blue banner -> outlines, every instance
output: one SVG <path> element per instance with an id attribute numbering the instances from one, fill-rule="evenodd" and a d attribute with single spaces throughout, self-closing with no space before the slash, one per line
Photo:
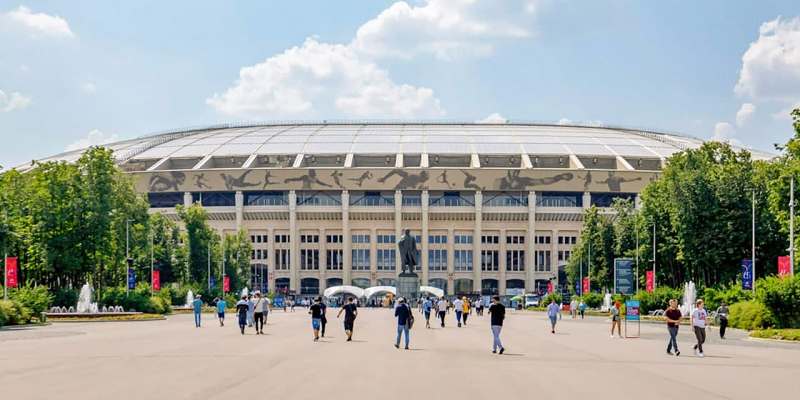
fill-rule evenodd
<path id="1" fill-rule="evenodd" d="M 575 291 L 578 295 L 582 295 L 581 291 L 582 287 L 580 286 L 582 286 L 580 281 L 577 281 L 575 285 Z"/>
<path id="2" fill-rule="evenodd" d="M 753 270 L 752 260 L 748 259 L 743 259 L 741 264 L 742 268 L 742 288 L 745 290 L 752 290 L 752 286 Z"/>
<path id="3" fill-rule="evenodd" d="M 282 296 L 275 296 L 273 300 L 273 307 L 278 308 L 283 308 L 285 303 L 284 297 Z"/>
<path id="4" fill-rule="evenodd" d="M 136 281 L 136 275 L 134 270 L 130 268 L 128 268 L 128 274 L 127 278 L 128 288 L 131 290 L 135 289 Z"/>
<path id="5" fill-rule="evenodd" d="M 216 286 L 216 280 L 214 276 L 211 276 L 209 281 L 210 285 L 210 286 L 213 290 Z"/>

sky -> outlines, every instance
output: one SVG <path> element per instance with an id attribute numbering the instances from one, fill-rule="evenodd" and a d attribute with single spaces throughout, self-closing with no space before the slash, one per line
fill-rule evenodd
<path id="1" fill-rule="evenodd" d="M 795 0 L 709 1 L 426 0 L 408 1 L 353 0 L 212 2 L 208 1 L 0 1 L 0 165 L 8 168 L 68 150 L 174 129 L 230 122 L 339 119 L 372 120 L 534 121 L 645 128 L 731 142 L 767 152 L 792 137 L 790 110 L 800 104 L 800 8 Z"/>

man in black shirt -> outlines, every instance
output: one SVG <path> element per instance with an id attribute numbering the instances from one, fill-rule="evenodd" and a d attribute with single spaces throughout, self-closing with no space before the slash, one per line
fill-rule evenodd
<path id="1" fill-rule="evenodd" d="M 492 305 L 490 306 L 488 311 L 491 317 L 491 321 L 490 323 L 493 336 L 493 348 L 492 353 L 497 353 L 499 347 L 499 354 L 503 354 L 505 350 L 500 339 L 500 332 L 501 332 L 505 315 L 505 308 L 503 304 L 501 304 L 499 296 L 493 296 L 492 301 Z"/>
<path id="2" fill-rule="evenodd" d="M 342 313 L 345 312 L 344 327 L 345 332 L 347 336 L 347 341 L 352 341 L 352 337 L 353 331 L 354 321 L 357 315 L 357 308 L 353 301 L 352 297 L 348 299 L 348 303 L 342 307 L 337 315 L 338 319 Z"/>
<path id="3" fill-rule="evenodd" d="M 321 328 L 322 311 L 321 300 L 320 298 L 316 298 L 313 305 L 309 309 L 308 313 L 311 314 L 314 339 L 315 342 L 319 340 L 320 326 Z"/>

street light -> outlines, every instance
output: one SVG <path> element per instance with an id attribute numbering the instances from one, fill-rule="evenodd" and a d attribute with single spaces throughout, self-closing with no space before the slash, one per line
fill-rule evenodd
<path id="1" fill-rule="evenodd" d="M 7 269 L 8 271 L 7 259 L 8 261 L 7 246 L 8 238 L 4 236 L 3 241 L 3 247 L 4 253 L 3 260 L 4 270 L 3 268 L 4 284 L 3 286 L 4 290 L 4 300 L 8 300 L 8 281 L 7 283 L 8 276 Z M 4 212 L 4 234 L 12 235 L 18 238 L 22 238 L 19 234 L 10 230 L 10 226 L 8 223 L 8 219 L 7 214 L 8 213 Z"/>

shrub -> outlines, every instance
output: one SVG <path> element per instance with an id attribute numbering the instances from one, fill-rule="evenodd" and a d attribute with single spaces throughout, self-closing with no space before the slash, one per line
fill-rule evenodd
<path id="1" fill-rule="evenodd" d="M 756 296 L 758 301 L 764 304 L 774 318 L 775 325 L 779 328 L 800 328 L 800 290 L 800 274 L 795 276 L 782 278 L 774 276 L 759 280 L 756 284 L 757 290 Z"/>
<path id="2" fill-rule="evenodd" d="M 556 304 L 562 305 L 562 297 L 560 293 L 557 293 L 553 292 L 555 293 L 550 293 L 544 296 L 539 304 L 545 307 L 549 305 L 551 300 L 555 300 Z"/>
<path id="3" fill-rule="evenodd" d="M 76 306 L 79 298 L 79 291 L 75 289 L 67 288 L 62 288 L 54 291 L 53 294 L 52 306 L 63 307 L 67 307 L 67 308 Z"/>
<path id="4" fill-rule="evenodd" d="M 713 311 L 717 309 L 723 301 L 724 302 L 729 305 L 744 301 L 752 300 L 752 291 L 743 290 L 740 285 L 732 285 L 732 286 L 720 288 L 707 288 L 703 290 L 702 299 L 704 300 L 706 309 Z"/>
<path id="5" fill-rule="evenodd" d="M 587 307 L 592 308 L 599 308 L 603 301 L 603 295 L 599 293 L 591 292 L 583 295 L 582 300 L 586 303 Z"/>
<path id="6" fill-rule="evenodd" d="M 767 328 L 773 324 L 773 316 L 765 305 L 757 301 L 745 301 L 734 304 L 730 307 L 729 322 L 732 327 L 749 330 Z"/>
<path id="7" fill-rule="evenodd" d="M 680 303 L 682 294 L 680 289 L 675 289 L 665 286 L 658 286 L 653 293 L 642 291 L 638 292 L 633 298 L 640 301 L 640 313 L 645 314 L 657 310 L 667 310 L 669 299 L 677 299 Z"/>
<path id="8" fill-rule="evenodd" d="M 52 302 L 52 296 L 46 287 L 42 286 L 37 286 L 33 287 L 21 287 L 10 292 L 10 298 L 16 301 L 29 310 L 30 314 L 38 318 L 41 314 L 47 310 Z"/>
<path id="9" fill-rule="evenodd" d="M 125 288 L 109 288 L 104 292 L 100 301 L 100 306 L 122 306 L 125 311 L 136 311 L 145 313 L 162 314 L 171 312 L 171 309 L 161 297 L 157 296 L 150 296 L 150 290 L 148 285 L 142 285 L 126 294 Z"/>
<path id="10" fill-rule="evenodd" d="M 18 325 L 30 323 L 31 319 L 31 311 L 28 309 L 19 302 L 15 300 L 0 300 L 0 326 L 5 325 Z"/>

